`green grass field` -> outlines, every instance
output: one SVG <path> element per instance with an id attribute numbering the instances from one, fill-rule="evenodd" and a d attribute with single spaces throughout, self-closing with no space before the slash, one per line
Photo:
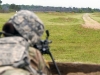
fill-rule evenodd
<path id="1" fill-rule="evenodd" d="M 57 12 L 43 13 L 37 12 L 39 13 L 36 13 L 44 23 L 45 27 L 45 30 L 48 29 L 50 33 L 50 35 L 49 39 L 52 40 L 52 44 L 50 44 L 50 50 L 52 53 L 54 57 L 57 62 L 77 62 L 94 63 L 100 63 L 100 56 L 99 58 L 100 52 L 100 30 L 86 29 L 81 26 L 84 22 L 82 18 L 82 17 L 84 13 L 61 13 Z M 5 13 L 0 13 L 0 26 L 1 24 L 0 28 L 2 28 L 2 25 L 15 13 L 7 13 L 9 14 Z M 100 13 L 91 13 L 90 15 L 91 17 L 99 22 L 100 22 Z M 49 61 L 51 61 L 50 57 L 47 55 L 45 55 L 45 58 Z M 42 38 L 45 39 L 45 32 Z"/>

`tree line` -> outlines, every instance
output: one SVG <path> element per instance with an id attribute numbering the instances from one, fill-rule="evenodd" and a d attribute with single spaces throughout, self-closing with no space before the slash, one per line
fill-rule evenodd
<path id="1" fill-rule="evenodd" d="M 23 10 L 29 10 L 37 12 L 69 12 L 82 13 L 89 13 L 96 12 L 100 12 L 100 9 L 96 9 L 95 7 L 94 9 L 87 7 L 88 8 L 83 8 L 69 7 L 56 7 L 46 6 L 42 6 L 28 5 L 23 5 L 9 4 L 1 4 L 3 2 L 0 0 L 0 6 L 0 10 L 4 12 L 9 12 Z"/>

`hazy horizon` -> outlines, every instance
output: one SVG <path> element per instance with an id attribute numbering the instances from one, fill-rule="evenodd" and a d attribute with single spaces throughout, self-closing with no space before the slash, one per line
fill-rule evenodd
<path id="1" fill-rule="evenodd" d="M 22 0 L 18 1 L 20 0 L 8 0 L 10 1 L 6 0 L 1 0 L 2 2 L 2 4 L 6 4 L 6 3 L 10 4 L 14 4 L 13 3 L 17 5 L 34 5 L 47 6 L 60 7 L 71 7 L 84 8 L 88 7 L 93 8 L 100 8 L 100 4 L 99 3 L 100 1 L 98 0 L 48 0 L 50 1 L 44 0 L 25 0 L 27 1 Z"/>

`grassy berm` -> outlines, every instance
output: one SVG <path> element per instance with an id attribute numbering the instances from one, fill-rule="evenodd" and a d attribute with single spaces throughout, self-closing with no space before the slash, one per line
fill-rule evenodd
<path id="1" fill-rule="evenodd" d="M 82 75 L 100 75 L 99 73 L 100 71 L 100 52 L 100 30 L 96 30 L 85 28 L 84 28 L 80 25 L 84 24 L 82 17 L 84 13 L 70 13 L 50 12 L 46 13 L 40 12 L 36 12 L 36 13 L 44 23 L 45 27 L 45 30 L 48 29 L 50 33 L 50 35 L 49 39 L 52 40 L 52 44 L 50 44 L 50 50 L 54 58 L 57 63 L 58 67 L 59 67 L 62 74 L 63 75 Z M 0 13 L 0 29 L 2 29 L 3 24 L 15 13 Z M 100 13 L 90 13 L 90 15 L 91 17 L 99 22 L 100 22 Z M 52 72 L 55 74 L 57 74 L 56 70 L 54 69 L 54 65 L 51 63 L 50 63 L 51 67 Z M 51 57 L 50 59 L 49 55 L 44 55 L 44 58 L 49 61 L 49 62 L 51 62 Z M 44 32 L 42 39 L 45 39 L 46 36 Z"/>

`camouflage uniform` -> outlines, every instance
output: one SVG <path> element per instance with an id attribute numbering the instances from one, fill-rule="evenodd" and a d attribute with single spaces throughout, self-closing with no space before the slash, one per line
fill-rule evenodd
<path id="1" fill-rule="evenodd" d="M 40 56 L 42 56 L 40 52 L 34 48 L 30 47 L 29 52 L 30 54 L 31 64 L 34 69 L 38 71 L 39 69 L 44 73 L 47 75 L 50 75 L 49 69 L 46 65 L 44 59 Z M 14 68 L 10 66 L 6 66 L 4 67 L 0 67 L 0 75 L 34 75 L 29 72 L 25 70 L 18 68 Z"/>
<path id="2" fill-rule="evenodd" d="M 41 54 L 39 50 L 37 50 L 34 48 L 32 46 L 37 43 L 40 39 L 42 34 L 43 34 L 44 30 L 44 26 L 42 22 L 33 12 L 26 10 L 22 10 L 18 12 L 13 16 L 9 19 L 7 23 L 12 23 L 14 27 L 22 37 L 26 39 L 30 45 L 29 52 L 30 58 L 31 60 L 31 64 L 34 69 L 38 71 L 39 70 L 41 70 L 45 75 L 49 75 L 51 74 L 48 67 L 47 66 L 44 60 L 42 55 Z M 14 68 L 10 66 L 6 66 L 4 67 L 0 67 L 0 75 L 35 75 L 33 74 L 32 74 L 26 70 L 19 68 Z"/>

